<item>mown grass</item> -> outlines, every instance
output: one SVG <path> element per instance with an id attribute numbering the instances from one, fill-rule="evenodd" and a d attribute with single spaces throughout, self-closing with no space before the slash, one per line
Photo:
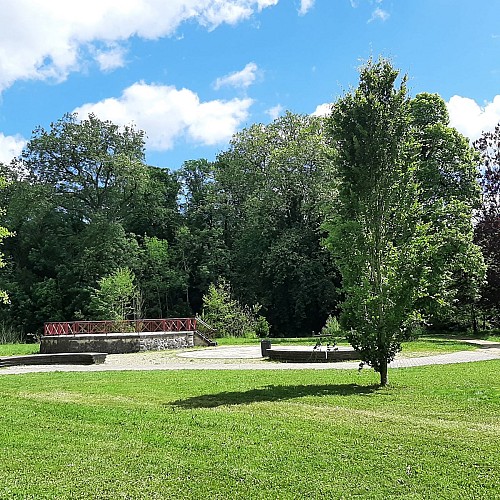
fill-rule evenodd
<path id="1" fill-rule="evenodd" d="M 500 361 L 390 370 L 390 387 L 378 389 L 373 371 L 306 370 L 277 371 L 191 371 L 48 373 L 2 376 L 0 386 L 0 441 L 3 455 L 0 464 L 0 498 L 199 499 L 405 498 L 410 499 L 457 498 L 491 499 L 499 497 L 500 455 Z"/>
<path id="2" fill-rule="evenodd" d="M 35 344 L 33 343 L 29 344 L 15 343 L 9 343 L 5 344 L 0 344 L 0 356 L 25 355 L 27 355 L 39 353 L 40 349 L 39 344 Z"/>
<path id="3" fill-rule="evenodd" d="M 465 350 L 473 350 L 478 347 L 466 343 L 455 337 L 433 336 L 424 336 L 412 341 L 402 343 L 402 351 L 403 355 L 443 354 Z M 312 337 L 303 337 L 299 338 L 271 338 L 272 345 L 281 345 L 314 346 L 319 339 L 324 344 L 334 341 L 330 338 Z M 223 346 L 232 345 L 256 345 L 260 343 L 260 339 L 238 338 L 222 338 L 217 340 L 218 344 Z M 338 340 L 338 345 L 350 345 L 345 339 Z"/>

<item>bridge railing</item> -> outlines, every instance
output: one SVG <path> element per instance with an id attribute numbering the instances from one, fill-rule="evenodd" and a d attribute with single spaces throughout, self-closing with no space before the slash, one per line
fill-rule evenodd
<path id="1" fill-rule="evenodd" d="M 85 321 L 63 322 L 49 322 L 44 324 L 44 336 L 64 335 L 87 334 L 103 334 L 114 333 L 169 332 L 192 331 L 196 331 L 196 318 L 168 318 L 164 319 L 150 319 L 130 320 L 108 321 Z"/>

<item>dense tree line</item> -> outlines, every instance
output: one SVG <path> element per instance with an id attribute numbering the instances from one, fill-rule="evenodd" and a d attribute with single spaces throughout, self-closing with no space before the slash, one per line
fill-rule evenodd
<path id="1" fill-rule="evenodd" d="M 437 95 L 423 94 L 411 99 L 389 79 L 384 92 L 370 71 L 361 80 L 359 94 L 339 99 L 328 119 L 289 113 L 267 125 L 255 124 L 234 136 L 229 147 L 212 162 L 203 159 L 186 161 L 176 172 L 145 164 L 144 133 L 132 127 L 122 128 L 91 115 L 83 122 L 68 114 L 46 129 L 37 128 L 21 156 L 0 171 L 8 183 L 0 192 L 0 205 L 5 208 L 0 223 L 14 233 L 2 243 L 6 264 L 0 275 L 0 288 L 8 293 L 11 305 L 0 308 L 1 320 L 25 332 L 40 332 L 45 321 L 95 319 L 104 308 L 99 289 L 122 276 L 133 281 L 133 306 L 127 313 L 145 317 L 183 316 L 201 313 L 209 290 L 231 290 L 233 300 L 244 308 L 254 308 L 270 322 L 270 335 L 305 335 L 320 331 L 329 315 L 338 316 L 346 297 L 344 311 L 349 310 L 347 261 L 362 266 L 354 274 L 361 277 L 364 268 L 356 253 L 356 232 L 344 231 L 363 201 L 362 192 L 374 195 L 374 185 L 382 196 L 401 211 L 376 212 L 369 197 L 364 220 L 355 222 L 364 238 L 377 219 L 389 217 L 393 250 L 401 240 L 418 242 L 393 258 L 395 273 L 412 275 L 419 285 L 414 288 L 402 288 L 390 281 L 392 293 L 407 297 L 412 306 L 404 310 L 427 312 L 414 320 L 449 325 L 458 318 L 472 324 L 479 310 L 489 319 L 498 304 L 498 245 L 493 245 L 492 234 L 498 235 L 498 154 L 498 136 L 486 136 L 476 145 L 482 156 L 484 201 L 481 208 L 476 178 L 481 160 L 462 136 L 448 126 L 445 103 Z M 472 243 L 472 211 L 477 217 L 475 240 L 483 249 L 488 267 L 488 284 L 481 284 L 481 255 Z M 365 167 L 377 160 L 382 142 L 385 147 L 383 172 Z M 357 183 L 348 184 L 346 175 L 352 166 Z M 400 124 L 392 129 L 387 126 L 399 116 Z M 391 111 L 390 99 L 400 99 Z M 350 195 L 355 205 L 345 204 Z"/>

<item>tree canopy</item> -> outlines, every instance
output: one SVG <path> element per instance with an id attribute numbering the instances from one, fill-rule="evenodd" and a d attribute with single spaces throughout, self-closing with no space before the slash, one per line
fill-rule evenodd
<path id="1" fill-rule="evenodd" d="M 328 133 L 337 152 L 335 162 L 339 184 L 338 202 L 327 226 L 330 233 L 328 244 L 342 273 L 343 287 L 346 297 L 342 307 L 342 318 L 352 345 L 361 353 L 362 359 L 380 373 L 382 386 L 387 383 L 387 366 L 401 348 L 401 342 L 409 335 L 413 323 L 421 320 L 426 309 L 435 301 L 450 305 L 448 291 L 460 259 L 463 273 L 479 275 L 481 271 L 480 256 L 472 242 L 471 214 L 479 193 L 474 175 L 474 155 L 464 139 L 455 131 L 447 128 L 445 109 L 441 100 L 431 95 L 418 96 L 412 101 L 408 95 L 405 78 L 385 58 L 375 62 L 371 61 L 361 69 L 359 86 L 334 103 L 328 122 Z"/>
<path id="2" fill-rule="evenodd" d="M 47 128 L 38 127 L 19 158 L 0 172 L 9 182 L 0 192 L 1 225 L 13 232 L 3 243 L 6 265 L 0 272 L 0 288 L 9 294 L 11 305 L 0 309 L 0 319 L 26 333 L 40 332 L 44 321 L 94 319 L 98 316 L 182 316 L 226 310 L 220 305 L 237 304 L 241 311 L 260 311 L 253 328 L 273 336 L 299 336 L 321 331 L 327 322 L 334 325 L 340 313 L 351 342 L 382 375 L 415 323 L 441 325 L 459 321 L 477 326 L 477 309 L 493 311 L 499 288 L 496 284 L 498 209 L 497 155 L 499 137 L 486 135 L 476 145 L 478 156 L 464 137 L 449 126 L 446 105 L 437 94 L 408 95 L 405 78 L 387 61 L 371 62 L 361 70 L 359 86 L 333 103 L 331 117 L 325 118 L 287 113 L 268 124 L 254 124 L 234 135 L 228 147 L 212 161 L 191 158 L 177 171 L 145 164 L 145 133 L 132 126 L 121 127 L 92 115 L 82 120 L 68 113 Z M 475 234 L 488 262 L 488 283 L 480 300 L 478 293 L 484 271 L 481 252 L 472 242 L 472 214 L 478 217 Z M 118 315 L 110 298 L 121 289 L 133 294 L 133 309 L 125 297 Z M 479 155 L 483 162 L 483 206 L 476 180 Z M 230 284 L 231 295 L 226 297 L 222 283 Z"/>

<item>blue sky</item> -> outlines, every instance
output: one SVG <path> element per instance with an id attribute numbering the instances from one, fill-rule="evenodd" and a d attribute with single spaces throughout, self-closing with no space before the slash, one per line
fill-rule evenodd
<path id="1" fill-rule="evenodd" d="M 287 110 L 304 114 L 321 113 L 325 106 L 358 82 L 357 67 L 370 57 L 387 56 L 408 76 L 411 93 L 438 92 L 448 104 L 452 125 L 473 140 L 500 121 L 500 0 L 85 0 L 15 0 L 0 0 L 0 161 L 7 162 L 20 151 L 36 125 L 47 127 L 67 112 L 78 112 L 83 118 L 89 111 L 120 124 L 134 123 L 147 133 L 147 161 L 153 165 L 175 169 L 188 159 L 205 158 L 211 160 L 225 148 L 234 133 L 257 122 L 268 123 Z"/>

